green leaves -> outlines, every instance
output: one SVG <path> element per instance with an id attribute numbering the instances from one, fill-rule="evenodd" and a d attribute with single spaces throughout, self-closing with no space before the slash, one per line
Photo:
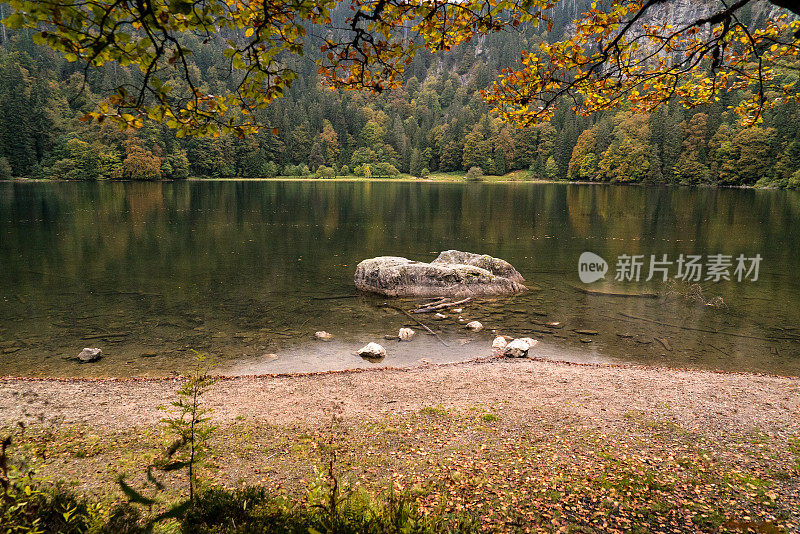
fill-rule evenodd
<path id="1" fill-rule="evenodd" d="M 23 16 L 19 13 L 15 12 L 9 16 L 1 22 L 8 27 L 14 29 L 18 29 L 23 27 L 25 20 Z"/>
<path id="2" fill-rule="evenodd" d="M 192 12 L 193 2 L 189 0 L 169 0 L 169 10 L 174 13 L 178 13 L 183 15 L 187 15 Z"/>

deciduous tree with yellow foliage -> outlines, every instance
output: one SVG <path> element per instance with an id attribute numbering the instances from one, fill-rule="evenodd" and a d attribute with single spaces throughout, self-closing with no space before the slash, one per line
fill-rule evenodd
<path id="1" fill-rule="evenodd" d="M 69 60 L 81 62 L 87 70 L 110 62 L 138 66 L 141 74 L 136 83 L 117 87 L 85 120 L 112 120 L 124 126 L 141 126 L 147 118 L 165 123 L 180 134 L 217 135 L 226 131 L 241 136 L 267 126 L 250 117 L 282 94 L 297 75 L 291 65 L 294 57 L 303 56 L 314 31 L 323 53 L 317 68 L 330 87 L 378 91 L 399 86 L 399 75 L 421 47 L 435 52 L 449 49 L 478 36 L 526 25 L 551 24 L 547 10 L 554 4 L 547 0 L 348 0 L 351 15 L 343 26 L 333 26 L 330 15 L 338 0 L 87 0 L 82 2 L 10 0 L 13 11 L 6 21 L 9 26 L 35 28 L 37 41 L 61 51 Z M 740 19 L 744 9 L 758 0 L 712 1 L 710 13 L 677 27 L 651 22 L 647 14 L 666 0 L 597 0 L 577 20 L 566 38 L 524 53 L 517 66 L 506 68 L 483 96 L 503 119 L 523 127 L 548 120 L 564 101 L 583 114 L 630 104 L 634 111 L 649 112 L 675 97 L 688 108 L 715 102 L 722 92 L 748 89 L 753 95 L 737 104 L 737 111 L 747 123 L 759 123 L 764 109 L 798 97 L 796 82 L 783 75 L 796 67 L 800 40 L 799 6 L 788 0 L 771 0 L 784 11 L 762 27 L 751 27 Z M 204 41 L 220 40 L 231 76 L 236 79 L 235 89 L 217 94 L 203 87 L 193 75 L 187 60 L 198 35 Z M 184 83 L 165 83 L 176 72 Z"/>

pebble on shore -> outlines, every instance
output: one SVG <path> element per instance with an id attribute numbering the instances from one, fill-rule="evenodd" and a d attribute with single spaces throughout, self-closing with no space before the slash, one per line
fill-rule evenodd
<path id="1" fill-rule="evenodd" d="M 517 338 L 507 344 L 503 351 L 503 355 L 507 357 L 520 358 L 527 356 L 529 350 L 538 343 L 538 341 L 530 338 Z"/>
<path id="2" fill-rule="evenodd" d="M 379 344 L 374 342 L 370 342 L 365 346 L 360 349 L 357 353 L 360 357 L 371 359 L 378 359 L 386 357 L 386 350 Z"/>

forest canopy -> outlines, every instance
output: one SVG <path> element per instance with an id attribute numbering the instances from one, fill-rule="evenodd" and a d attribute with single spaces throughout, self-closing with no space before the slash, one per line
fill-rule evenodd
<path id="1" fill-rule="evenodd" d="M 533 2 L 404 3 L 397 1 L 347 3 L 306 2 L 254 3 L 183 2 L 93 2 L 67 5 L 59 12 L 55 2 L 0 3 L 8 25 L 0 36 L 0 174 L 87 179 L 119 178 L 151 179 L 193 176 L 258 177 L 282 175 L 335 176 L 346 175 L 391 176 L 397 173 L 462 172 L 477 166 L 487 175 L 524 170 L 536 178 L 624 182 L 751 184 L 790 186 L 800 183 L 797 81 L 797 18 L 789 11 L 766 1 L 695 2 L 690 13 L 675 13 L 666 2 L 600 2 L 563 0 L 550 7 Z M 664 94 L 632 48 L 667 62 L 665 54 L 693 58 L 692 68 L 663 73 L 677 82 Z M 614 37 L 590 32 L 578 46 L 581 29 L 618 28 L 626 5 L 626 20 L 639 16 L 631 31 L 611 46 L 604 66 L 592 67 Z M 262 55 L 246 49 L 258 39 L 258 50 L 274 50 L 264 61 L 261 81 L 250 86 L 242 77 Z M 711 82 L 711 92 L 688 93 L 702 70 Z M 558 67 L 542 54 L 558 52 L 582 64 Z M 650 45 L 657 28 L 675 35 L 659 51 Z M 545 84 L 552 89 L 528 94 L 519 90 L 524 76 L 535 76 L 524 85 Z M 255 8 L 248 23 L 231 21 L 235 11 Z M 445 37 L 436 28 L 455 17 L 453 9 L 462 14 Z M 274 25 L 284 17 L 280 32 L 259 26 L 266 12 Z M 146 22 L 166 30 L 142 40 Z M 634 84 L 622 68 L 642 75 L 638 86 Z M 756 45 L 732 40 L 749 32 Z M 101 6 L 120 8 L 113 18 Z M 549 68 L 523 73 L 532 64 Z M 388 18 L 376 20 L 377 5 Z M 364 90 L 331 92 L 332 87 Z M 169 40 L 174 30 L 181 47 Z"/>
<path id="2" fill-rule="evenodd" d="M 6 20 L 7 26 L 32 28 L 34 42 L 47 45 L 88 69 L 111 63 L 137 67 L 137 77 L 116 88 L 86 119 L 111 119 L 127 126 L 141 127 L 145 118 L 161 122 L 183 134 L 254 133 L 261 127 L 252 114 L 283 95 L 298 73 L 289 61 L 319 47 L 318 72 L 329 87 L 379 91 L 401 87 L 400 76 L 419 50 L 445 51 L 485 34 L 546 24 L 548 31 L 554 26 L 550 0 L 257 0 L 90 0 L 85 2 L 8 0 L 13 11 Z M 751 95 L 737 103 L 736 111 L 752 124 L 760 122 L 763 109 L 798 98 L 796 83 L 783 81 L 782 70 L 795 67 L 800 43 L 800 22 L 786 10 L 757 27 L 744 21 L 745 7 L 759 3 L 755 0 L 701 3 L 708 8 L 686 17 L 676 25 L 651 16 L 656 9 L 669 3 L 662 0 L 594 0 L 578 16 L 563 39 L 540 43 L 533 51 L 523 50 L 515 65 L 502 69 L 498 80 L 483 95 L 503 119 L 526 126 L 548 121 L 561 100 L 571 101 L 575 111 L 589 113 L 628 104 L 637 112 L 651 112 L 676 97 L 687 108 L 719 101 L 719 92 L 750 89 Z M 191 71 L 189 58 L 208 42 L 224 49 L 222 67 L 230 83 L 221 93 L 206 91 Z M 775 5 L 793 6 L 791 2 L 776 0 Z"/>

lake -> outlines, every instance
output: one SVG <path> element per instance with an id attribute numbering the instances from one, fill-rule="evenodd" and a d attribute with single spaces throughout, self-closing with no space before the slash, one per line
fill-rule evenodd
<path id="1" fill-rule="evenodd" d="M 489 355 L 493 328 L 497 333 L 541 339 L 536 356 L 582 362 L 609 362 L 800 375 L 800 193 L 787 191 L 527 183 L 488 184 L 470 183 L 265 181 L 190 181 L 145 183 L 4 182 L 0 192 L 0 375 L 55 376 L 165 376 L 190 371 L 199 352 L 212 357 L 220 373 L 239 374 L 329 370 L 456 361 Z M 419 319 L 439 333 L 446 346 L 414 325 L 419 334 L 408 344 L 383 339 L 411 321 L 384 302 L 410 309 L 421 300 L 398 300 L 356 292 L 352 277 L 358 261 L 383 254 L 428 261 L 447 248 L 483 253 L 506 259 L 525 277 L 530 290 L 522 295 L 473 301 L 441 321 L 422 314 Z M 651 255 L 674 263 L 661 265 L 674 277 L 680 255 L 700 255 L 705 268 L 698 286 L 683 281 L 664 283 L 661 270 L 647 283 Z M 605 279 L 587 284 L 579 280 L 578 257 L 589 250 L 609 263 Z M 614 280 L 622 255 L 643 256 L 640 279 Z M 367 362 L 352 353 L 371 340 L 383 343 L 389 353 L 382 362 Z M 712 255 L 730 255 L 729 280 L 706 280 Z M 748 260 L 761 255 L 757 281 L 753 270 L 739 282 L 736 271 L 739 254 Z M 101 347 L 105 356 L 98 363 L 80 364 L 73 359 L 83 347 Z M 476 318 L 488 328 L 477 334 L 468 332 L 462 324 Z M 658 298 L 625 297 L 585 292 L 657 294 Z M 317 329 L 333 333 L 332 343 L 314 340 Z"/>

